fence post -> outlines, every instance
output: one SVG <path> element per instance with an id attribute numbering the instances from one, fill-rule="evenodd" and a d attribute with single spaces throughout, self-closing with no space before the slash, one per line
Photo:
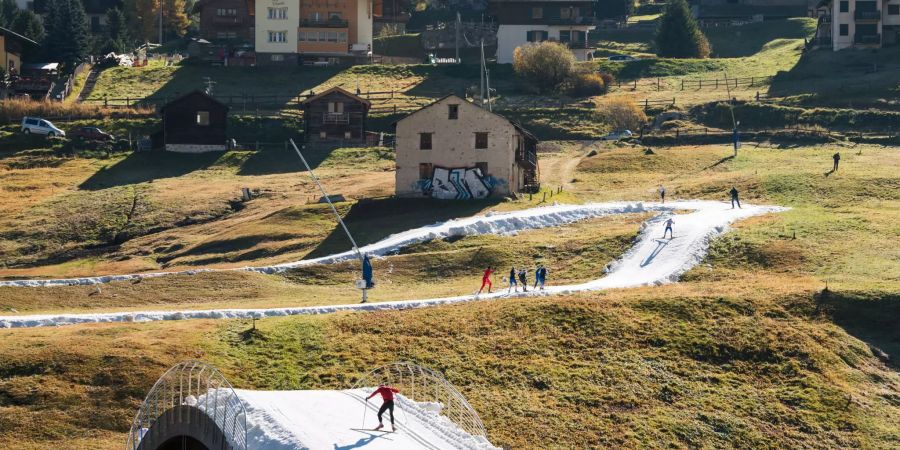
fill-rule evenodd
<path id="1" fill-rule="evenodd" d="M 661 81 L 659 77 L 657 79 L 657 91 L 660 91 L 661 89 Z"/>
<path id="2" fill-rule="evenodd" d="M 645 111 L 647 111 L 649 107 L 649 99 L 645 99 Z"/>
<path id="3" fill-rule="evenodd" d="M 717 84 L 719 84 L 718 81 L 720 80 L 716 79 L 715 80 L 715 89 L 718 89 L 719 85 Z"/>
<path id="4" fill-rule="evenodd" d="M 682 79 L 681 82 L 681 89 L 683 92 L 684 88 L 684 79 Z"/>

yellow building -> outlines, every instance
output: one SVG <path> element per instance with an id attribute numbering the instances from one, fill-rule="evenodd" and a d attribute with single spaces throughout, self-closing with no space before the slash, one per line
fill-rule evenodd
<path id="1" fill-rule="evenodd" d="M 257 0 L 255 6 L 255 44 L 258 65 L 307 63 L 324 64 L 347 59 L 356 60 L 365 59 L 371 50 L 373 19 L 377 12 L 373 0 Z"/>
<path id="2" fill-rule="evenodd" d="M 37 43 L 25 37 L 5 28 L 0 27 L 0 68 L 7 73 L 18 73 L 21 69 L 21 58 L 23 45 L 27 44 L 38 45 Z"/>

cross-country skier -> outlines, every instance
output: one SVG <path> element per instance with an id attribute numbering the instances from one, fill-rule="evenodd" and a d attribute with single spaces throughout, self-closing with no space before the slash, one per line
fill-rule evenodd
<path id="1" fill-rule="evenodd" d="M 839 152 L 834 154 L 832 158 L 834 163 L 832 172 L 836 172 L 838 170 L 841 157 Z"/>
<path id="2" fill-rule="evenodd" d="M 666 190 L 664 186 L 662 185 L 660 185 L 658 191 L 659 189 L 659 194 L 661 199 L 661 203 L 663 203 L 664 205 L 665 200 Z"/>
<path id="3" fill-rule="evenodd" d="M 733 210 L 736 202 L 738 208 L 741 209 L 741 207 L 738 195 L 738 191 L 734 185 L 730 191 L 731 200 L 732 208 Z"/>
<path id="4" fill-rule="evenodd" d="M 484 271 L 482 283 L 481 287 L 478 292 L 479 295 L 486 285 L 488 288 L 488 293 L 491 293 L 492 283 L 490 278 L 494 271 L 492 267 L 488 266 L 486 270 Z"/>
<path id="5" fill-rule="evenodd" d="M 367 401 L 379 393 L 384 401 L 378 412 L 377 416 L 380 424 L 374 429 L 377 430 L 383 429 L 383 423 L 382 416 L 384 412 L 389 410 L 392 428 L 392 431 L 396 431 L 394 423 L 394 394 L 401 392 L 397 389 L 387 385 L 381 385 L 365 400 Z"/>
<path id="6" fill-rule="evenodd" d="M 523 289 L 523 292 L 527 292 L 527 270 L 524 268 L 520 268 L 518 275 L 519 280 L 522 285 Z"/>
<path id="7" fill-rule="evenodd" d="M 518 288 L 516 278 L 516 271 L 514 267 L 512 267 L 509 274 L 509 286 L 508 293 L 510 293 L 514 288 L 516 293 L 517 291 L 518 293 Z"/>
<path id="8" fill-rule="evenodd" d="M 535 273 L 535 290 L 539 285 L 540 290 L 544 290 L 544 287 L 546 279 L 547 270 L 541 263 L 537 269 Z"/>
<path id="9" fill-rule="evenodd" d="M 674 239 L 673 227 L 671 226 L 675 223 L 671 217 L 665 222 L 665 228 L 664 232 L 663 239 L 665 239 L 667 233 L 669 233 L 670 237 Z"/>

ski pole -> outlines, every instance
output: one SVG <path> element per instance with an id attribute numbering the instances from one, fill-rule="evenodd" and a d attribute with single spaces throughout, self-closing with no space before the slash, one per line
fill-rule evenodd
<path id="1" fill-rule="evenodd" d="M 365 428 L 365 419 L 368 408 L 368 399 L 366 399 L 365 402 L 363 418 L 361 427 L 359 428 Z"/>

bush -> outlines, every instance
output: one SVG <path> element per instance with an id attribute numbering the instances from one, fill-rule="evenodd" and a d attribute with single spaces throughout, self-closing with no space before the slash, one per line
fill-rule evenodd
<path id="1" fill-rule="evenodd" d="M 562 43 L 546 41 L 538 44 L 532 43 L 517 47 L 514 53 L 513 68 L 516 74 L 528 80 L 542 93 L 556 88 L 570 77 L 574 69 L 576 61 L 571 51 Z"/>
<path id="2" fill-rule="evenodd" d="M 685 58 L 708 58 L 711 52 L 710 46 L 706 37 L 702 32 L 690 12 L 687 2 L 683 0 L 670 0 L 662 17 L 655 38 L 658 57 Z"/>
<path id="3" fill-rule="evenodd" d="M 618 97 L 616 98 L 606 99 L 598 104 L 598 112 L 603 121 L 611 125 L 613 129 L 622 130 L 626 129 L 631 130 L 639 130 L 648 120 L 647 116 L 641 108 L 627 98 Z"/>
<path id="4" fill-rule="evenodd" d="M 600 72 L 599 75 L 603 81 L 606 88 L 608 90 L 611 85 L 615 83 L 616 79 L 615 76 L 610 73 L 604 72 Z"/>
<path id="5" fill-rule="evenodd" d="M 607 90 L 607 86 L 600 74 L 594 73 L 580 73 L 572 76 L 569 81 L 569 87 L 568 91 L 570 95 L 577 97 L 584 97 L 601 95 L 605 94 Z"/>

